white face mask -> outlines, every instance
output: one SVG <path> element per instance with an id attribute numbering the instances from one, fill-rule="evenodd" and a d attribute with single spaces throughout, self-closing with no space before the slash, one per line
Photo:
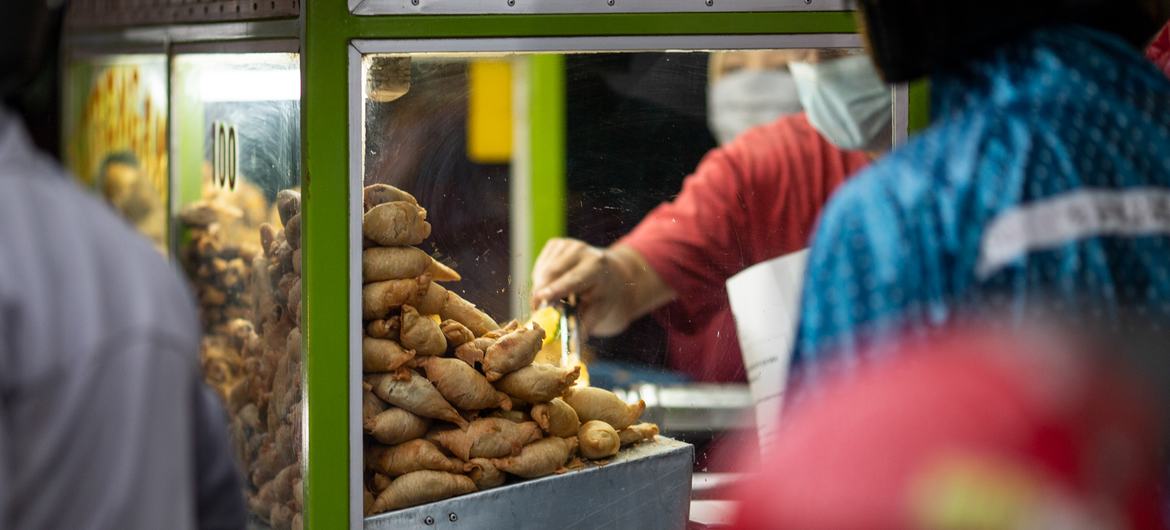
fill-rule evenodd
<path id="1" fill-rule="evenodd" d="M 801 106 L 792 74 L 781 70 L 740 70 L 717 79 L 708 91 L 708 106 L 709 126 L 721 144 L 726 144 L 750 128 L 768 123 L 783 115 L 800 112 Z"/>
<path id="2" fill-rule="evenodd" d="M 855 55 L 813 64 L 807 63 L 790 63 L 789 67 L 794 76 L 802 105 L 807 113 L 810 123 L 830 142 L 842 149 L 876 151 L 889 150 L 891 143 L 891 94 L 889 88 L 880 78 L 870 59 L 863 55 Z"/>

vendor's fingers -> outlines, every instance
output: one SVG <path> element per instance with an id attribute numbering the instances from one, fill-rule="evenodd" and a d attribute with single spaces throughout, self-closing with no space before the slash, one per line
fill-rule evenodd
<path id="1" fill-rule="evenodd" d="M 554 239 L 546 243 L 534 265 L 533 272 L 533 286 L 534 290 L 542 287 L 576 265 L 576 260 L 571 258 L 570 244 L 564 239 Z"/>
<path id="2" fill-rule="evenodd" d="M 595 257 L 590 256 L 579 260 L 575 260 L 575 265 L 565 273 L 554 278 L 544 286 L 534 290 L 533 299 L 550 303 L 564 298 L 571 294 L 584 292 L 592 289 L 597 280 L 603 266 L 601 260 Z"/>
<path id="3" fill-rule="evenodd" d="M 563 251 L 567 244 L 567 239 L 563 238 L 554 238 L 547 241 L 543 246 L 536 260 L 538 264 L 553 257 Z"/>
<path id="4" fill-rule="evenodd" d="M 533 271 L 533 293 L 538 292 L 566 274 L 579 264 L 579 259 L 566 255 L 562 255 L 535 267 Z"/>
<path id="5" fill-rule="evenodd" d="M 569 240 L 562 250 L 550 255 L 542 262 L 538 262 L 534 268 L 533 275 L 533 291 L 532 304 L 536 307 L 543 303 L 553 302 L 575 290 L 564 292 L 564 286 L 548 291 L 550 287 L 571 274 L 578 276 L 569 283 L 580 282 L 579 276 L 590 273 L 589 269 L 603 252 L 578 241 Z"/>

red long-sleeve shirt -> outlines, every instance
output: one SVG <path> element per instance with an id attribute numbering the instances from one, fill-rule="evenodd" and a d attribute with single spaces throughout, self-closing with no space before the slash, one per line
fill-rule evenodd
<path id="1" fill-rule="evenodd" d="M 731 143 L 711 151 L 685 181 L 679 197 L 654 209 L 633 231 L 618 242 L 639 251 L 654 271 L 679 295 L 674 302 L 655 312 L 655 316 L 668 332 L 669 366 L 701 382 L 732 382 L 746 379 L 725 284 L 726 280 L 749 266 L 806 248 L 821 208 L 838 185 L 869 162 L 862 152 L 845 152 L 827 142 L 812 128 L 804 114 L 794 114 L 746 132 Z"/>

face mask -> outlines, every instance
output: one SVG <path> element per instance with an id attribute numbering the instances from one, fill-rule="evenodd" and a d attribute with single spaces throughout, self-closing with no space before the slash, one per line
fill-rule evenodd
<path id="1" fill-rule="evenodd" d="M 880 79 L 868 56 L 858 55 L 817 63 L 790 63 L 789 67 L 794 76 L 801 102 L 812 126 L 830 142 L 842 149 L 876 151 L 888 150 L 891 142 L 891 99 L 889 87 Z"/>
<path id="2" fill-rule="evenodd" d="M 726 144 L 750 128 L 768 123 L 783 115 L 799 112 L 801 108 L 794 81 L 790 73 L 777 70 L 739 70 L 718 79 L 708 91 L 708 106 L 709 126 L 721 144 Z"/>

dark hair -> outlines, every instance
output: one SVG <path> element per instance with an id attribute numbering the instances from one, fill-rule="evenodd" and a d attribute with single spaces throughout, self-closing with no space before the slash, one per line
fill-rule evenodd
<path id="1" fill-rule="evenodd" d="M 1170 16 L 1170 0 L 857 0 L 859 21 L 876 64 L 888 82 L 905 82 L 965 62 L 1024 32 L 1041 27 L 1063 24 L 1077 24 L 1117 34 L 1136 47 L 1144 47 Z"/>
<path id="2" fill-rule="evenodd" d="M 59 37 L 64 9 L 62 1 L 42 0 L 9 0 L 4 3 L 4 16 L 0 17 L 0 98 L 6 99 L 20 92 L 34 77 L 55 49 L 55 41 Z"/>
<path id="3" fill-rule="evenodd" d="M 137 169 L 141 165 L 136 155 L 129 151 L 117 151 L 107 155 L 100 164 L 98 174 L 99 177 L 104 179 L 111 165 L 120 165 L 129 166 Z"/>

